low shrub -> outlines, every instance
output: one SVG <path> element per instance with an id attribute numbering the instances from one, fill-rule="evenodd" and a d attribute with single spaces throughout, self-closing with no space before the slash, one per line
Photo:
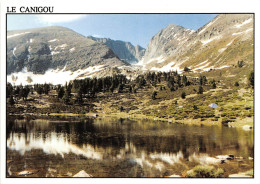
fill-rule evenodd
<path id="1" fill-rule="evenodd" d="M 218 121 L 218 118 L 213 118 L 210 120 L 214 121 Z"/>
<path id="2" fill-rule="evenodd" d="M 254 175 L 254 170 L 252 169 L 248 171 L 247 170 L 246 175 L 253 177 Z"/>
<path id="3" fill-rule="evenodd" d="M 198 165 L 196 166 L 191 170 L 187 171 L 186 176 L 186 177 L 191 178 L 218 178 L 223 177 L 224 171 L 224 170 L 220 168 L 216 169 L 212 166 L 202 165 Z"/>
<path id="4" fill-rule="evenodd" d="M 233 121 L 235 120 L 231 119 L 225 117 L 225 118 L 222 119 L 222 124 L 226 124 L 230 122 L 235 122 Z"/>

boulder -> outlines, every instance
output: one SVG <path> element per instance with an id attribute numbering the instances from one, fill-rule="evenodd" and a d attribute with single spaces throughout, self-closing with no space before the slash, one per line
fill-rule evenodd
<path id="1" fill-rule="evenodd" d="M 74 175 L 73 177 L 93 177 L 93 176 L 87 173 L 83 170 L 81 170 L 81 171 Z"/>
<path id="2" fill-rule="evenodd" d="M 252 126 L 248 125 L 244 125 L 242 128 L 244 129 L 242 130 L 250 131 L 248 130 L 252 130 Z"/>
<path id="3" fill-rule="evenodd" d="M 30 175 L 34 174 L 38 172 L 38 170 L 26 170 L 19 172 L 18 175 L 21 176 Z"/>

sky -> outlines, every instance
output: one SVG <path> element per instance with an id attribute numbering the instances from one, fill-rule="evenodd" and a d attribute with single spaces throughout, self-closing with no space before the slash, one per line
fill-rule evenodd
<path id="1" fill-rule="evenodd" d="M 28 14 L 9 14 L 7 17 L 7 30 L 19 30 L 51 26 L 63 26 L 71 29 L 85 36 L 89 36 L 102 37 L 131 42 L 134 45 L 139 45 L 146 48 L 152 37 L 162 29 L 166 27 L 170 24 L 176 24 L 188 29 L 197 30 L 218 15 L 214 14 Z"/>

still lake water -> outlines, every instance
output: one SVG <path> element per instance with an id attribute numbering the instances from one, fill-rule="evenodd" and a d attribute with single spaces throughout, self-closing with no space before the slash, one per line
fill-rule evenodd
<path id="1" fill-rule="evenodd" d="M 195 126 L 179 124 L 171 124 L 167 122 L 121 119 L 99 118 L 97 119 L 86 119 L 79 122 L 53 122 L 46 120 L 9 120 L 7 124 L 7 177 L 17 177 L 19 172 L 26 170 L 32 170 L 34 174 L 27 176 L 32 177 L 70 177 L 82 170 L 95 177 L 162 177 L 172 175 L 179 175 L 199 164 L 209 164 L 225 169 L 225 177 L 231 174 L 249 170 L 253 168 L 253 161 L 247 158 L 254 157 L 254 144 L 253 131 L 245 131 L 241 129 L 217 126 Z M 228 155 L 230 154 L 235 155 L 236 159 L 220 164 L 221 155 Z"/>

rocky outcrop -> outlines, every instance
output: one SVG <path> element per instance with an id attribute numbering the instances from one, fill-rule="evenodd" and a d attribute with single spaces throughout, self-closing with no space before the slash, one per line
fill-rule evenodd
<path id="1" fill-rule="evenodd" d="M 126 42 L 118 40 L 114 40 L 107 38 L 98 38 L 90 36 L 87 37 L 91 39 L 93 39 L 92 40 L 106 44 L 109 48 L 113 50 L 113 51 L 120 59 L 129 63 L 129 64 L 133 64 L 136 63 L 142 59 L 144 55 L 145 51 L 145 49 L 138 45 L 134 46 L 129 42 Z"/>
<path id="2" fill-rule="evenodd" d="M 146 50 L 144 58 L 144 63 L 148 63 L 151 60 L 161 56 L 166 57 L 171 55 L 177 51 L 179 47 L 183 46 L 183 44 L 189 37 L 189 35 L 194 31 L 187 29 L 186 29 L 180 26 L 171 24 L 164 29 L 163 29 L 152 38 Z"/>

